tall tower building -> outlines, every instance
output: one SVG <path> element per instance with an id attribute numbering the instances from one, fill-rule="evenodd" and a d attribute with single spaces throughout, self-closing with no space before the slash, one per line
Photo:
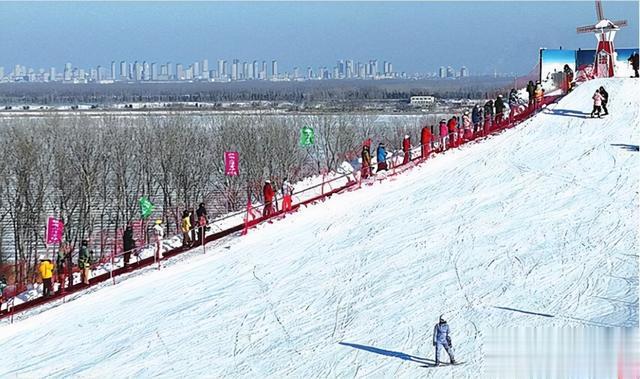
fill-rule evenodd
<path id="1" fill-rule="evenodd" d="M 272 79 L 274 79 L 278 77 L 278 67 L 277 60 L 272 60 L 271 69 L 272 67 Z"/>
<path id="2" fill-rule="evenodd" d="M 158 70 L 157 63 L 153 62 L 152 64 L 151 62 L 151 80 L 156 81 L 159 79 L 159 74 Z"/>
<path id="3" fill-rule="evenodd" d="M 469 75 L 467 68 L 464 66 L 462 66 L 460 70 L 460 77 L 468 77 Z"/>
<path id="4" fill-rule="evenodd" d="M 444 66 L 440 66 L 439 71 L 439 77 L 442 78 L 446 78 L 446 68 Z"/>
<path id="5" fill-rule="evenodd" d="M 209 66 L 208 59 L 204 59 L 202 62 L 201 73 L 202 78 L 208 80 L 210 76 L 209 71 Z"/>
<path id="6" fill-rule="evenodd" d="M 177 63 L 176 66 L 176 80 L 183 80 L 185 79 L 185 75 L 183 65 L 179 63 Z"/>
<path id="7" fill-rule="evenodd" d="M 218 60 L 218 78 L 225 78 L 227 74 L 226 69 L 226 61 L 224 60 Z"/>
<path id="8" fill-rule="evenodd" d="M 239 60 L 237 59 L 233 59 L 232 63 L 231 72 L 231 80 L 236 81 L 234 80 L 238 80 L 238 70 Z"/>

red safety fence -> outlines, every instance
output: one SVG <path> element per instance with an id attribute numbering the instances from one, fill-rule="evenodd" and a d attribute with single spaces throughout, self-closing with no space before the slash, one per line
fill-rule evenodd
<path id="1" fill-rule="evenodd" d="M 517 111 L 511 111 L 509 115 L 487 117 L 478 125 L 473 126 L 471 131 L 461 129 L 443 136 L 433 134 L 431 142 L 410 147 L 411 157 L 405 164 L 404 154 L 401 150 L 392 152 L 388 160 L 387 175 L 377 177 L 363 178 L 360 170 L 341 174 L 333 172 L 327 180 L 328 173 L 324 174 L 321 182 L 294 192 L 293 197 L 298 199 L 287 210 L 277 206 L 283 199 L 282 195 L 275 196 L 273 213 L 267 214 L 263 213 L 265 204 L 254 204 L 249 196 L 246 209 L 228 214 L 210 221 L 206 226 L 199 226 L 193 229 L 200 229 L 198 237 L 191 245 L 172 248 L 163 252 L 161 259 L 159 255 L 158 241 L 130 251 L 113 250 L 108 260 L 110 264 L 107 273 L 103 261 L 92 267 L 92 271 L 101 270 L 90 279 L 90 284 L 83 284 L 78 277 L 79 270 L 74 267 L 70 273 L 67 267 L 64 274 L 54 278 L 59 289 L 48 297 L 40 297 L 17 304 L 14 299 L 19 295 L 17 286 L 9 286 L 4 289 L 2 296 L 4 302 L 0 302 L 0 319 L 11 316 L 12 321 L 15 312 L 20 312 L 54 301 L 65 301 L 66 297 L 82 291 L 87 288 L 110 280 L 116 285 L 115 278 L 123 274 L 158 264 L 162 260 L 178 255 L 235 233 L 247 234 L 250 229 L 266 221 L 270 222 L 285 217 L 287 213 L 295 212 L 303 207 L 323 201 L 336 194 L 361 188 L 363 184 L 368 185 L 402 173 L 424 163 L 432 156 L 471 142 L 475 142 L 515 126 L 538 112 L 542 107 L 557 101 L 562 96 L 547 96 L 533 106 Z M 206 235 L 203 231 L 245 214 L 242 218 L 231 226 Z M 116 267 L 115 261 L 126 254 L 131 254 L 138 259 L 126 267 Z M 140 252 L 146 250 L 154 252 L 150 256 L 140 257 Z M 174 239 L 180 235 L 174 235 L 163 240 Z"/>

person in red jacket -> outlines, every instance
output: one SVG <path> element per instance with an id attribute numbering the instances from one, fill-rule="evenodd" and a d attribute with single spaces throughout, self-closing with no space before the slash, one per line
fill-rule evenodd
<path id="1" fill-rule="evenodd" d="M 411 145 L 410 137 L 409 135 L 405 135 L 404 140 L 403 138 L 402 146 L 404 154 L 403 164 L 404 164 L 408 163 L 411 159 L 411 151 L 410 153 Z"/>
<path id="2" fill-rule="evenodd" d="M 449 134 L 449 148 L 452 147 L 456 147 L 457 145 L 457 127 L 458 125 L 457 120 L 455 116 L 454 116 L 448 121 L 447 125 Z"/>
<path id="3" fill-rule="evenodd" d="M 422 159 L 427 159 L 430 153 L 432 137 L 433 134 L 431 129 L 433 126 L 431 128 L 427 126 L 426 125 L 422 128 L 421 137 L 421 143 Z"/>
<path id="4" fill-rule="evenodd" d="M 273 202 L 275 193 L 270 181 L 271 180 L 265 180 L 265 183 L 263 189 L 264 202 L 263 217 L 268 217 L 274 213 Z"/>

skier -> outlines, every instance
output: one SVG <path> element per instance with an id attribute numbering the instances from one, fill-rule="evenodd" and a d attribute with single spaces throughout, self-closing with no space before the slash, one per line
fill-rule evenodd
<path id="1" fill-rule="evenodd" d="M 455 116 L 452 116 L 449 120 L 447 124 L 448 131 L 449 135 L 449 147 L 456 147 L 457 145 L 457 138 L 458 124 L 457 120 Z"/>
<path id="2" fill-rule="evenodd" d="M 369 176 L 371 172 L 371 158 L 370 154 L 369 147 L 368 145 L 364 145 L 362 149 L 361 155 L 362 159 L 361 175 L 362 179 L 367 179 Z"/>
<path id="3" fill-rule="evenodd" d="M 602 85 L 599 89 L 599 93 L 601 94 L 602 98 L 602 110 L 604 111 L 603 115 L 608 115 L 608 111 L 607 107 L 608 101 L 608 91 L 607 93 L 603 86 Z"/>
<path id="4" fill-rule="evenodd" d="M 377 172 L 381 172 L 382 171 L 387 170 L 386 154 L 386 150 L 384 142 L 380 142 L 378 146 L 376 152 L 378 168 L 377 166 Z"/>
<path id="5" fill-rule="evenodd" d="M 204 239 L 205 229 L 208 222 L 207 211 L 205 207 L 205 203 L 200 203 L 198 208 L 196 211 L 196 220 L 198 227 L 198 241 L 203 244 Z"/>
<path id="6" fill-rule="evenodd" d="M 91 264 L 91 253 L 88 248 L 88 240 L 83 240 L 81 244 L 78 260 L 78 266 L 81 271 L 81 275 L 83 284 L 89 285 Z"/>
<path id="7" fill-rule="evenodd" d="M 136 246 L 135 245 L 135 241 L 133 236 L 133 232 L 131 224 L 128 224 L 123 234 L 124 263 L 124 267 L 128 267 L 129 265 L 131 253 L 135 250 Z"/>
<path id="8" fill-rule="evenodd" d="M 448 141 L 448 130 L 447 125 L 445 119 L 442 119 L 439 123 L 439 129 L 440 147 L 440 151 L 444 151 L 447 147 Z"/>
<path id="9" fill-rule="evenodd" d="M 266 179 L 263 188 L 264 206 L 263 213 L 263 217 L 267 217 L 271 216 L 274 212 L 273 201 L 274 201 L 275 193 L 270 180 Z"/>
<path id="10" fill-rule="evenodd" d="M 61 293 L 64 287 L 65 271 L 65 267 L 64 267 L 66 256 L 65 258 L 65 253 L 68 249 L 65 247 L 61 247 L 58 252 L 56 256 L 56 268 L 57 280 L 59 284 L 59 290 Z"/>
<path id="11" fill-rule="evenodd" d="M 535 87 L 534 83 L 531 79 L 527 85 L 526 90 L 528 94 L 528 103 L 530 109 L 535 103 Z"/>
<path id="12" fill-rule="evenodd" d="M 571 92 L 574 73 L 572 69 L 570 68 L 568 64 L 565 64 L 563 70 L 563 71 L 565 75 L 565 89 L 567 93 Z"/>
<path id="13" fill-rule="evenodd" d="M 482 117 L 482 108 L 477 104 L 473 107 L 472 114 L 472 121 L 474 128 L 473 133 L 474 131 L 474 136 L 477 134 L 481 127 Z"/>
<path id="14" fill-rule="evenodd" d="M 639 56 L 637 51 L 633 53 L 628 60 L 630 63 L 634 72 L 634 77 L 637 78 L 639 77 Z"/>
<path id="15" fill-rule="evenodd" d="M 185 248 L 191 247 L 192 243 L 191 239 L 189 235 L 191 228 L 191 224 L 190 217 L 191 219 L 191 214 L 188 210 L 184 210 L 182 216 L 181 226 L 181 230 L 183 234 L 183 247 L 187 247 Z"/>
<path id="16" fill-rule="evenodd" d="M 43 257 L 45 256 L 41 256 L 39 265 L 38 270 L 42 279 L 43 285 L 43 297 L 49 297 L 52 293 L 53 288 L 52 281 L 54 266 L 50 260 Z"/>
<path id="17" fill-rule="evenodd" d="M 541 81 L 537 81 L 534 93 L 535 97 L 535 106 L 536 108 L 540 107 L 541 104 L 543 99 L 544 93 L 544 91 L 540 82 Z"/>
<path id="18" fill-rule="evenodd" d="M 493 115 L 494 117 L 494 111 L 493 102 L 490 98 L 484 105 L 484 124 L 483 133 L 484 135 L 488 134 L 491 130 Z"/>
<path id="19" fill-rule="evenodd" d="M 404 152 L 403 164 L 408 164 L 411 159 L 411 144 L 410 137 L 409 135 L 405 135 L 402 144 L 403 154 Z"/>
<path id="20" fill-rule="evenodd" d="M 518 105 L 518 97 L 517 90 L 514 88 L 510 90 L 508 102 L 510 111 L 509 114 L 510 116 L 514 116 Z"/>
<path id="21" fill-rule="evenodd" d="M 495 107 L 495 122 L 498 127 L 502 122 L 503 118 L 503 114 L 505 110 L 505 105 L 503 99 L 503 95 L 499 94 L 496 99 L 494 103 Z"/>
<path id="22" fill-rule="evenodd" d="M 463 140 L 465 141 L 469 141 L 473 138 L 472 127 L 471 118 L 468 110 L 465 110 L 463 115 L 462 118 L 463 136 Z"/>
<path id="23" fill-rule="evenodd" d="M 433 126 L 429 127 L 425 125 L 422 129 L 421 134 L 421 143 L 422 159 L 427 159 L 430 153 L 431 147 L 431 143 L 433 134 L 432 130 Z"/>
<path id="24" fill-rule="evenodd" d="M 452 347 L 451 345 L 450 330 L 446 320 L 445 315 L 441 315 L 439 321 L 435 326 L 433 336 L 433 345 L 436 349 L 435 354 L 435 364 L 437 367 L 440 363 L 440 352 L 443 347 L 449 356 L 451 364 L 456 364 L 453 353 Z"/>
<path id="25" fill-rule="evenodd" d="M 291 211 L 292 207 L 292 197 L 294 190 L 294 188 L 288 180 L 288 178 L 285 178 L 283 184 L 282 188 L 283 198 L 283 203 L 282 210 L 286 212 Z"/>
<path id="26" fill-rule="evenodd" d="M 8 286 L 6 277 L 3 275 L 1 276 L 0 277 L 0 310 L 2 305 L 4 297 L 3 296 L 4 289 Z"/>
<path id="27" fill-rule="evenodd" d="M 603 99 L 603 97 L 600 93 L 599 90 L 596 90 L 592 98 L 594 102 L 593 105 L 593 109 L 590 115 L 593 119 L 595 113 L 597 113 L 598 118 L 601 118 L 601 107 Z"/>
<path id="28" fill-rule="evenodd" d="M 162 247 L 162 243 L 164 236 L 164 229 L 162 225 L 162 221 L 161 219 L 157 219 L 154 226 L 153 227 L 153 231 L 155 236 L 156 246 L 156 250 L 158 259 L 163 259 Z"/>

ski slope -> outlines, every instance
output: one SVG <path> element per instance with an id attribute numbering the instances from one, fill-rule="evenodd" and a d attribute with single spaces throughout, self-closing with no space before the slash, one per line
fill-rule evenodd
<path id="1" fill-rule="evenodd" d="M 43 312 L 32 311 L 13 324 L 0 323 L 0 377 L 255 377 L 437 377 L 476 378 L 486 376 L 486 340 L 497 327 L 638 326 L 638 223 L 639 153 L 615 144 L 637 145 L 640 138 L 640 80 L 604 78 L 580 85 L 574 92 L 529 121 L 485 141 L 445 153 L 407 173 L 331 199 L 250 231 L 246 237 L 229 238 L 183 257 L 167 261 L 162 270 L 149 269 L 113 286 L 105 285 L 69 302 Z M 441 313 L 448 314 L 457 356 L 465 365 L 436 368 L 421 367 L 433 357 L 432 329 Z M 610 94 L 610 115 L 601 120 L 584 118 L 591 111 L 592 93 L 603 84 Z"/>

